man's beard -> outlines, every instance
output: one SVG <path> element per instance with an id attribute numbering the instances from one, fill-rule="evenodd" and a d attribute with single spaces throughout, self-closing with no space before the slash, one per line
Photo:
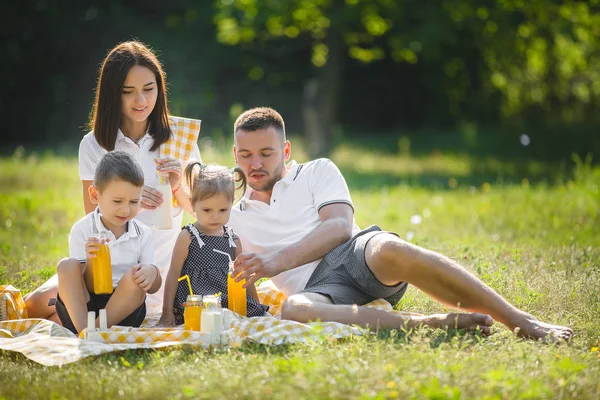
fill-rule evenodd
<path id="1" fill-rule="evenodd" d="M 261 192 L 266 192 L 271 191 L 277 182 L 283 178 L 283 171 L 285 167 L 285 163 L 278 168 L 278 169 L 273 172 L 273 177 L 258 186 L 256 182 L 252 182 L 249 178 L 248 180 L 248 184 L 254 191 Z M 262 173 L 267 177 L 269 176 L 266 171 L 260 170 L 261 174 Z M 254 172 L 258 172 L 260 171 L 252 171 L 250 174 Z"/>

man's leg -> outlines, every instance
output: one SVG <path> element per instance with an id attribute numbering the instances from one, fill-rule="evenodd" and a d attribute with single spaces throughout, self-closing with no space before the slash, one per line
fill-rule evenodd
<path id="1" fill-rule="evenodd" d="M 30 318 L 42 318 L 51 320 L 56 323 L 62 325 L 60 319 L 59 319 L 54 305 L 48 306 L 49 299 L 55 298 L 56 300 L 58 288 L 58 276 L 54 275 L 34 291 L 24 296 L 24 300 L 26 305 L 28 316 Z"/>
<path id="2" fill-rule="evenodd" d="M 404 327 L 408 329 L 423 326 L 446 329 L 461 329 L 474 330 L 478 329 L 484 334 L 489 334 L 493 319 L 488 315 L 476 313 L 464 314 L 439 314 L 427 316 L 408 313 L 391 312 L 363 306 L 351 305 L 334 305 L 327 296 L 315 293 L 300 293 L 289 297 L 283 304 L 282 313 L 282 319 L 294 320 L 300 322 L 306 322 L 319 320 L 324 321 L 332 321 L 347 324 L 355 324 L 363 327 L 378 328 L 400 328 Z"/>
<path id="3" fill-rule="evenodd" d="M 415 286 L 433 298 L 445 305 L 467 311 L 488 314 L 494 319 L 502 323 L 512 330 L 517 330 L 520 336 L 534 339 L 559 338 L 569 340 L 574 333 L 570 328 L 544 323 L 510 304 L 491 288 L 450 259 L 435 252 L 427 250 L 406 242 L 392 234 L 383 233 L 373 237 L 368 243 L 365 252 L 366 263 L 378 280 L 385 285 L 393 285 L 403 281 Z"/>

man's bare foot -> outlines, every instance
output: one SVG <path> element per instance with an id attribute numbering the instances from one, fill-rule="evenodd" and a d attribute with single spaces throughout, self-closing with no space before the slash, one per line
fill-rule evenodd
<path id="1" fill-rule="evenodd" d="M 530 314 L 524 313 L 522 322 L 519 323 L 512 327 L 513 331 L 517 336 L 529 339 L 537 340 L 541 340 L 546 343 L 550 342 L 550 343 L 563 340 L 569 342 L 573 335 L 573 331 L 571 328 L 562 326 L 545 323 L 538 320 Z"/>
<path id="2" fill-rule="evenodd" d="M 490 329 L 493 323 L 493 319 L 490 315 L 478 313 L 450 313 L 448 314 L 436 314 L 428 317 L 425 324 L 434 328 L 449 329 L 464 329 L 472 331 L 478 330 L 485 336 L 490 335 L 491 331 Z"/>

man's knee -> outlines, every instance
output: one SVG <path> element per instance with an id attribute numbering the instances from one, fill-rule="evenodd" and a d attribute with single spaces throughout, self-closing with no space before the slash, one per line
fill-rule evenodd
<path id="1" fill-rule="evenodd" d="M 327 297 L 323 295 L 315 293 L 302 293 L 291 296 L 285 300 L 282 306 L 282 313 L 281 318 L 287 320 L 291 320 L 304 323 L 316 318 L 315 313 L 315 304 L 331 304 L 331 300 Z"/>
<path id="2" fill-rule="evenodd" d="M 391 281 L 383 283 L 390 284 L 395 283 L 395 277 L 399 274 L 403 276 L 411 270 L 418 267 L 423 251 L 420 247 L 407 242 L 401 239 L 395 235 L 386 233 L 374 236 L 368 243 L 365 250 L 365 259 L 367 264 L 376 275 L 391 279 Z"/>
<path id="3" fill-rule="evenodd" d="M 284 301 L 282 308 L 282 313 L 281 318 L 287 320 L 291 320 L 301 322 L 301 316 L 307 306 L 305 302 L 303 302 L 301 295 L 293 295 Z"/>
<path id="4" fill-rule="evenodd" d="M 414 267 L 418 264 L 420 256 L 423 250 L 419 247 L 407 242 L 392 234 L 382 234 L 374 237 L 369 241 L 365 250 L 365 257 L 369 266 L 375 264 L 384 265 L 388 267 L 406 268 L 410 268 Z"/>

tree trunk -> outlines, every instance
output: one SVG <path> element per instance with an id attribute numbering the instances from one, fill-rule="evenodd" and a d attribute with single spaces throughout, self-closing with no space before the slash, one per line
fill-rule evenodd
<path id="1" fill-rule="evenodd" d="M 329 50 L 327 63 L 322 67 L 318 69 L 316 76 L 306 81 L 304 86 L 303 109 L 303 115 L 305 135 L 307 142 L 307 150 L 311 158 L 325 157 L 331 152 L 333 144 L 333 130 L 336 122 L 339 97 L 339 90 L 342 72 L 343 52 L 343 45 L 340 33 L 336 28 L 332 26 L 325 41 Z"/>

